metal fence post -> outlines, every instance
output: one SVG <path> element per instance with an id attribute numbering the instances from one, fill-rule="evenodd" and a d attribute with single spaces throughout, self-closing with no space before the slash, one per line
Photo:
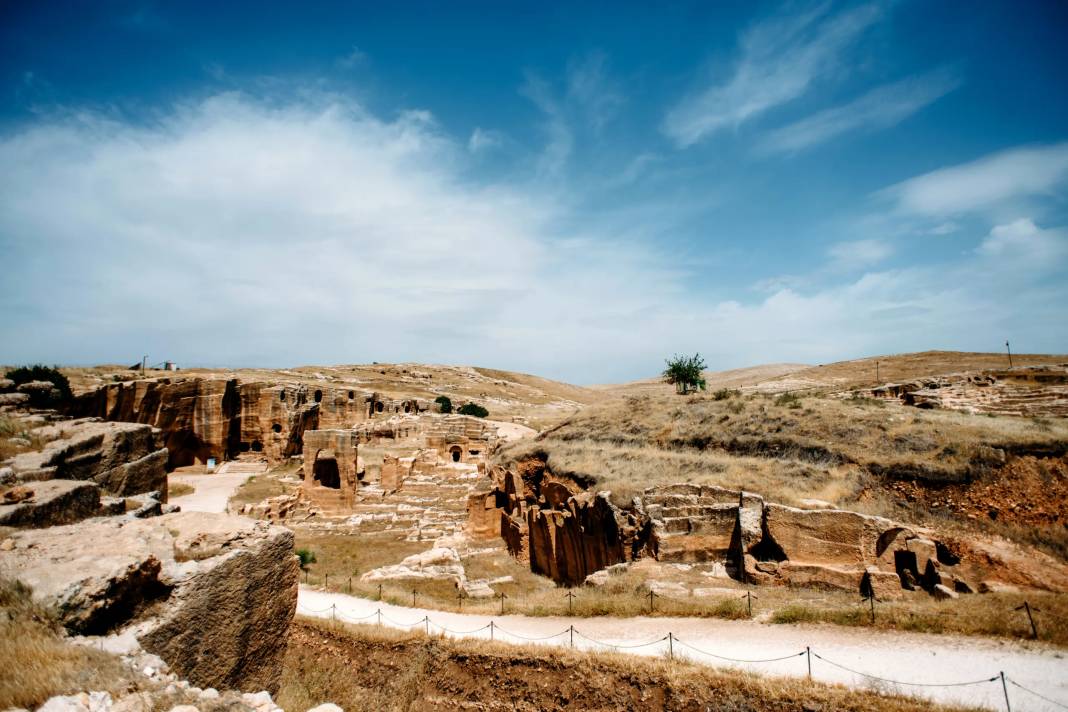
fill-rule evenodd
<path id="1" fill-rule="evenodd" d="M 1002 670 L 999 674 L 1004 694 L 1007 712 L 1011 712 L 1011 705 L 1008 694 L 1005 675 Z"/>
<path id="2" fill-rule="evenodd" d="M 574 649 L 574 626 L 570 624 L 569 629 L 570 647 Z"/>
<path id="3" fill-rule="evenodd" d="M 490 633 L 490 640 L 493 641 L 494 639 L 494 622 L 495 621 L 491 620 L 489 625 Z"/>
<path id="4" fill-rule="evenodd" d="M 673 644 L 674 640 L 673 633 L 669 631 L 668 639 L 669 645 L 669 659 L 672 660 L 674 659 L 673 652 Z"/>
<path id="5" fill-rule="evenodd" d="M 810 646 L 806 646 L 806 654 L 808 673 L 808 679 L 811 680 L 812 674 L 811 669 L 811 653 Z"/>

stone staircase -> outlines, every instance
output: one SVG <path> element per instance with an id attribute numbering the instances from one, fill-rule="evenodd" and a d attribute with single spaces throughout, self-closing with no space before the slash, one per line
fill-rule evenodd
<path id="1" fill-rule="evenodd" d="M 694 563 L 724 560 L 727 556 L 737 517 L 739 493 L 712 486 L 684 485 L 647 489 L 643 496 L 644 508 L 651 518 L 660 522 L 657 527 L 658 557 L 661 562 Z"/>
<path id="2" fill-rule="evenodd" d="M 223 463 L 216 469 L 214 474 L 219 475 L 239 475 L 243 474 L 252 476 L 264 474 L 268 471 L 269 465 L 266 459 L 253 459 L 239 458 L 239 459 L 227 461 Z"/>
<path id="3" fill-rule="evenodd" d="M 375 482 L 360 489 L 351 505 L 340 511 L 336 505 L 321 510 L 326 516 L 347 515 L 346 524 L 360 532 L 391 531 L 402 533 L 410 541 L 431 541 L 443 536 L 462 532 L 467 519 L 467 501 L 470 494 L 486 489 L 488 482 L 485 475 L 480 475 L 475 465 L 442 462 L 428 472 L 413 473 L 405 477 L 399 489 L 392 491 L 384 490 Z M 317 499 L 312 505 L 320 507 Z"/>

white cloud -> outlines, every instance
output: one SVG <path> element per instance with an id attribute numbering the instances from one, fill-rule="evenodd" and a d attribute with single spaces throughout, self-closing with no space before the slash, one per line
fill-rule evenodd
<path id="1" fill-rule="evenodd" d="M 1025 199 L 1053 195 L 1068 179 L 1068 141 L 1056 144 L 1009 149 L 960 165 L 938 170 L 912 178 L 882 191 L 878 195 L 894 200 L 900 209 L 906 212 L 938 217 L 998 208 L 1006 204 Z"/>
<path id="2" fill-rule="evenodd" d="M 830 260 L 830 268 L 837 270 L 852 270 L 870 267 L 883 261 L 893 254 L 893 246 L 886 242 L 876 239 L 864 239 L 853 241 L 841 242 L 831 245 L 827 253 Z"/>
<path id="3" fill-rule="evenodd" d="M 836 14 L 829 14 L 829 4 L 825 3 L 804 13 L 788 17 L 780 17 L 760 23 L 748 31 L 741 39 L 741 55 L 730 78 L 723 83 L 710 81 L 685 97 L 667 113 L 662 126 L 664 133 L 680 147 L 690 146 L 716 131 L 737 127 L 771 109 L 804 96 L 818 79 L 841 68 L 842 56 L 883 13 L 878 4 L 867 4 Z"/>
<path id="4" fill-rule="evenodd" d="M 608 75 L 608 58 L 604 52 L 595 51 L 569 63 L 567 72 L 568 98 L 578 106 L 586 121 L 597 132 L 615 116 L 624 103 L 624 99 L 621 89 Z"/>
<path id="5" fill-rule="evenodd" d="M 472 132 L 468 141 L 468 150 L 472 153 L 476 154 L 498 148 L 503 144 L 504 137 L 500 132 L 476 127 Z"/>
<path id="6" fill-rule="evenodd" d="M 908 78 L 876 88 L 847 104 L 820 111 L 806 118 L 771 132 L 761 144 L 760 149 L 762 153 L 788 153 L 800 151 L 845 133 L 857 131 L 872 132 L 894 126 L 959 86 L 960 80 L 951 72 L 943 70 L 921 76 Z"/>
<path id="7" fill-rule="evenodd" d="M 1006 262 L 1038 271 L 1054 270 L 1061 266 L 1068 254 L 1068 236 L 1064 229 L 1040 229 L 1030 218 L 1020 218 L 1010 223 L 995 226 L 975 251 L 982 256 L 1004 263 Z"/>
<path id="8" fill-rule="evenodd" d="M 702 351 L 719 367 L 785 360 L 825 361 L 852 355 L 934 347 L 985 348 L 1013 328 L 1014 338 L 1034 350 L 1064 351 L 1068 343 L 1062 312 L 1068 287 L 1053 280 L 1039 291 L 1027 272 L 991 255 L 973 254 L 957 265 L 871 273 L 838 284 L 826 278 L 797 280 L 750 303 L 714 294 L 715 270 L 692 266 L 662 246 L 666 222 L 635 214 L 629 242 L 607 233 L 600 219 L 584 221 L 551 190 L 475 180 L 466 141 L 449 138 L 426 111 L 406 111 L 387 121 L 338 96 L 301 97 L 301 103 L 223 95 L 177 107 L 157 123 L 137 124 L 85 113 L 67 113 L 0 136 L 0 248 L 5 270 L 0 285 L 0 362 L 131 362 L 146 353 L 185 364 L 280 365 L 401 360 L 486 364 L 585 382 L 625 380 L 655 372 L 671 351 Z M 851 251 L 875 260 L 879 247 Z"/>

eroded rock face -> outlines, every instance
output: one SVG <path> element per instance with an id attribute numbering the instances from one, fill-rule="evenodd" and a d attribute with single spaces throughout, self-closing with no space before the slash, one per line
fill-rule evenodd
<path id="1" fill-rule="evenodd" d="M 157 444 L 158 431 L 149 426 L 130 423 L 108 423 L 91 420 L 64 421 L 38 430 L 41 435 L 58 437 L 39 451 L 23 453 L 12 459 L 11 466 L 17 479 L 25 482 L 56 479 L 93 481 L 108 493 L 121 496 L 154 491 L 166 492 L 168 451 Z"/>
<path id="2" fill-rule="evenodd" d="M 0 568 L 33 587 L 35 598 L 57 610 L 63 623 L 73 632 L 98 634 L 125 629 L 132 631 L 145 649 L 160 656 L 181 676 L 202 687 L 277 691 L 290 623 L 295 613 L 299 567 L 293 552 L 293 535 L 289 530 L 240 517 L 203 513 L 176 513 L 148 519 L 94 519 L 76 525 L 18 532 L 11 536 L 12 548 L 0 551 Z"/>
<path id="3" fill-rule="evenodd" d="M 14 488 L 21 491 L 20 496 L 11 498 L 16 501 L 0 503 L 0 526 L 40 528 L 76 522 L 100 513 L 100 491 L 98 486 L 90 482 L 66 480 L 51 480 Z"/>
<path id="4" fill-rule="evenodd" d="M 286 383 L 242 382 L 236 379 L 208 378 L 174 379 L 144 380 L 107 385 L 77 397 L 70 410 L 74 415 L 99 417 L 107 420 L 149 424 L 161 430 L 170 455 L 169 468 L 206 462 L 210 457 L 220 461 L 233 458 L 244 452 L 261 453 L 271 463 L 302 452 L 304 432 L 308 430 L 350 428 L 379 414 L 417 413 L 430 407 L 423 401 L 392 401 L 369 391 L 334 386 Z"/>

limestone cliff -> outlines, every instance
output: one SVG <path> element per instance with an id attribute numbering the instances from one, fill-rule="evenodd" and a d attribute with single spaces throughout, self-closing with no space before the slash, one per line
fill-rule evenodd
<path id="1" fill-rule="evenodd" d="M 244 452 L 258 452 L 273 463 L 301 452 L 304 431 L 318 429 L 349 428 L 380 413 L 415 412 L 429 404 L 413 401 L 392 401 L 372 392 L 330 386 L 289 383 L 243 382 L 236 379 L 213 378 L 139 380 L 110 384 L 78 396 L 71 407 L 72 415 L 100 417 L 106 420 L 145 423 L 160 429 L 169 454 L 169 468 L 206 462 L 210 457 L 220 461 L 234 458 Z"/>

